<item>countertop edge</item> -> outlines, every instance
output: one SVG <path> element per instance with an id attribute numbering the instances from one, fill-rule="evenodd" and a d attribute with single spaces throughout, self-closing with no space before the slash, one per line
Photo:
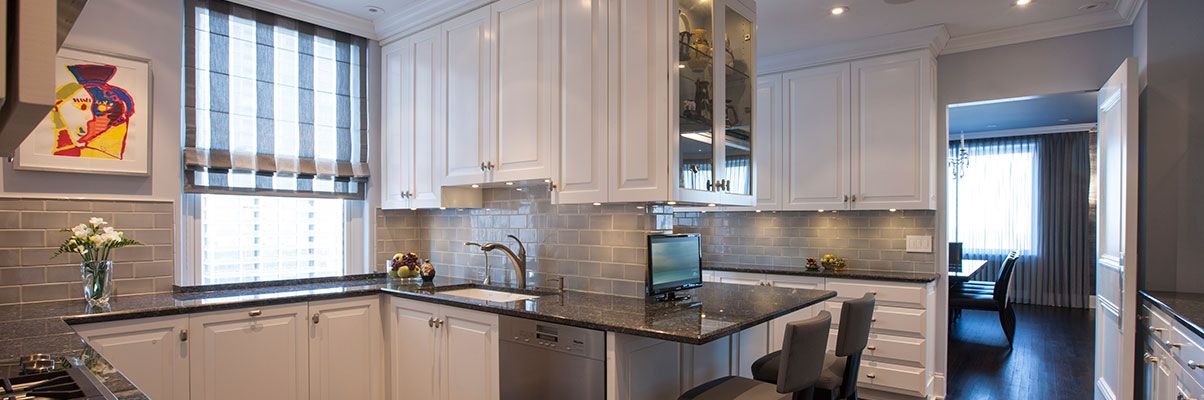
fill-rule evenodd
<path id="1" fill-rule="evenodd" d="M 1144 290 L 1138 290 L 1141 297 L 1158 307 L 1160 309 L 1169 314 L 1178 322 L 1194 332 L 1199 338 L 1204 338 L 1204 329 L 1193 321 L 1185 317 L 1164 302 L 1155 295 Z"/>
<path id="2" fill-rule="evenodd" d="M 201 313 L 259 306 L 266 306 L 335 299 L 380 295 L 383 289 L 373 288 L 352 291 L 331 293 L 311 293 L 273 298 L 255 299 L 198 305 L 163 307 L 150 308 L 127 311 L 117 311 L 98 314 L 87 314 L 69 315 L 61 317 L 63 322 L 70 326 L 145 318 Z"/>
<path id="3" fill-rule="evenodd" d="M 706 271 L 758 273 L 794 276 L 803 276 L 842 279 L 853 279 L 911 283 L 932 283 L 939 279 L 940 275 L 933 273 L 914 273 L 908 272 L 908 274 L 927 275 L 922 277 L 918 276 L 914 278 L 884 275 L 885 274 L 897 274 L 898 272 L 866 270 L 845 270 L 838 273 L 827 271 L 815 271 L 802 268 L 786 270 L 775 267 L 766 267 L 750 266 L 746 267 L 721 265 L 705 265 L 701 268 Z M 853 275 L 843 276 L 837 274 L 849 274 Z M 876 275 L 881 272 L 883 275 Z"/>

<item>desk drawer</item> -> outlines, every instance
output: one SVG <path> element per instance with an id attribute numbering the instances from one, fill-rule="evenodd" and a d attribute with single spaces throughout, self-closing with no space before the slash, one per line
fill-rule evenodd
<path id="1" fill-rule="evenodd" d="M 837 279 L 827 279 L 825 289 L 837 292 L 837 297 L 844 299 L 859 298 L 868 293 L 875 293 L 875 298 L 880 303 L 892 303 L 923 308 L 927 307 L 927 284 L 908 284 L 892 282 L 868 281 L 857 281 Z"/>
<path id="2" fill-rule="evenodd" d="M 885 334 L 871 333 L 862 357 L 876 359 L 881 358 L 901 361 L 907 363 L 914 363 L 918 366 L 925 366 L 926 360 L 926 340 L 921 338 L 905 337 Z M 836 346 L 838 335 L 838 330 L 834 329 L 829 332 L 828 348 L 833 350 Z"/>
<path id="3" fill-rule="evenodd" d="M 876 305 L 871 326 L 872 332 L 892 331 L 906 333 L 923 337 L 927 337 L 927 310 Z M 839 326 L 842 303 L 838 301 L 831 301 L 826 303 L 826 308 L 832 315 L 833 326 Z"/>

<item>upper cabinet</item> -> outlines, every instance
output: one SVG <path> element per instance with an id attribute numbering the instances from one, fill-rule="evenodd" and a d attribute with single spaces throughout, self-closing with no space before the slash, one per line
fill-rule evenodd
<path id="1" fill-rule="evenodd" d="M 495 126 L 486 162 L 493 181 L 503 182 L 552 178 L 555 142 L 560 117 L 558 97 L 560 32 L 560 0 L 501 0 L 491 6 L 494 36 L 493 75 L 496 79 L 496 103 L 492 109 Z"/>
<path id="2" fill-rule="evenodd" d="M 760 105 L 764 108 L 781 107 L 784 130 L 783 161 L 774 173 L 782 178 L 771 181 L 778 186 L 783 210 L 852 210 L 935 209 L 936 149 L 935 61 L 928 51 L 915 51 L 837 64 L 815 67 L 762 77 L 781 80 L 781 88 L 780 105 Z"/>

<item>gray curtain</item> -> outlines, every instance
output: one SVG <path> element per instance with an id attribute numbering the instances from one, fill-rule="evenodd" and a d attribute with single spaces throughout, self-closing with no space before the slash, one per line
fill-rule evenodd
<path id="1" fill-rule="evenodd" d="M 1089 306 L 1089 296 L 1094 295 L 1096 243 L 1093 154 L 1095 135 L 1088 132 L 1072 132 L 999 139 L 986 139 L 993 142 L 1006 141 L 1037 141 L 1037 146 L 1036 197 L 1037 224 L 1034 234 L 1034 251 L 1019 258 L 1016 266 L 1012 292 L 1017 303 L 1083 308 Z M 974 279 L 996 280 L 1006 254 L 975 254 L 967 252 L 966 258 L 986 259 L 990 261 Z M 975 141 L 968 141 L 966 145 L 973 146 Z"/>

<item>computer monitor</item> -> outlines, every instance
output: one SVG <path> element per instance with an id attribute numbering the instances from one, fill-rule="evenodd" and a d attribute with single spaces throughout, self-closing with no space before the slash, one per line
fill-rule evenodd
<path id="1" fill-rule="evenodd" d="M 700 236 L 696 234 L 650 234 L 647 238 L 648 257 L 646 283 L 646 294 L 662 300 L 680 300 L 684 298 L 676 296 L 674 292 L 702 286 Z"/>

